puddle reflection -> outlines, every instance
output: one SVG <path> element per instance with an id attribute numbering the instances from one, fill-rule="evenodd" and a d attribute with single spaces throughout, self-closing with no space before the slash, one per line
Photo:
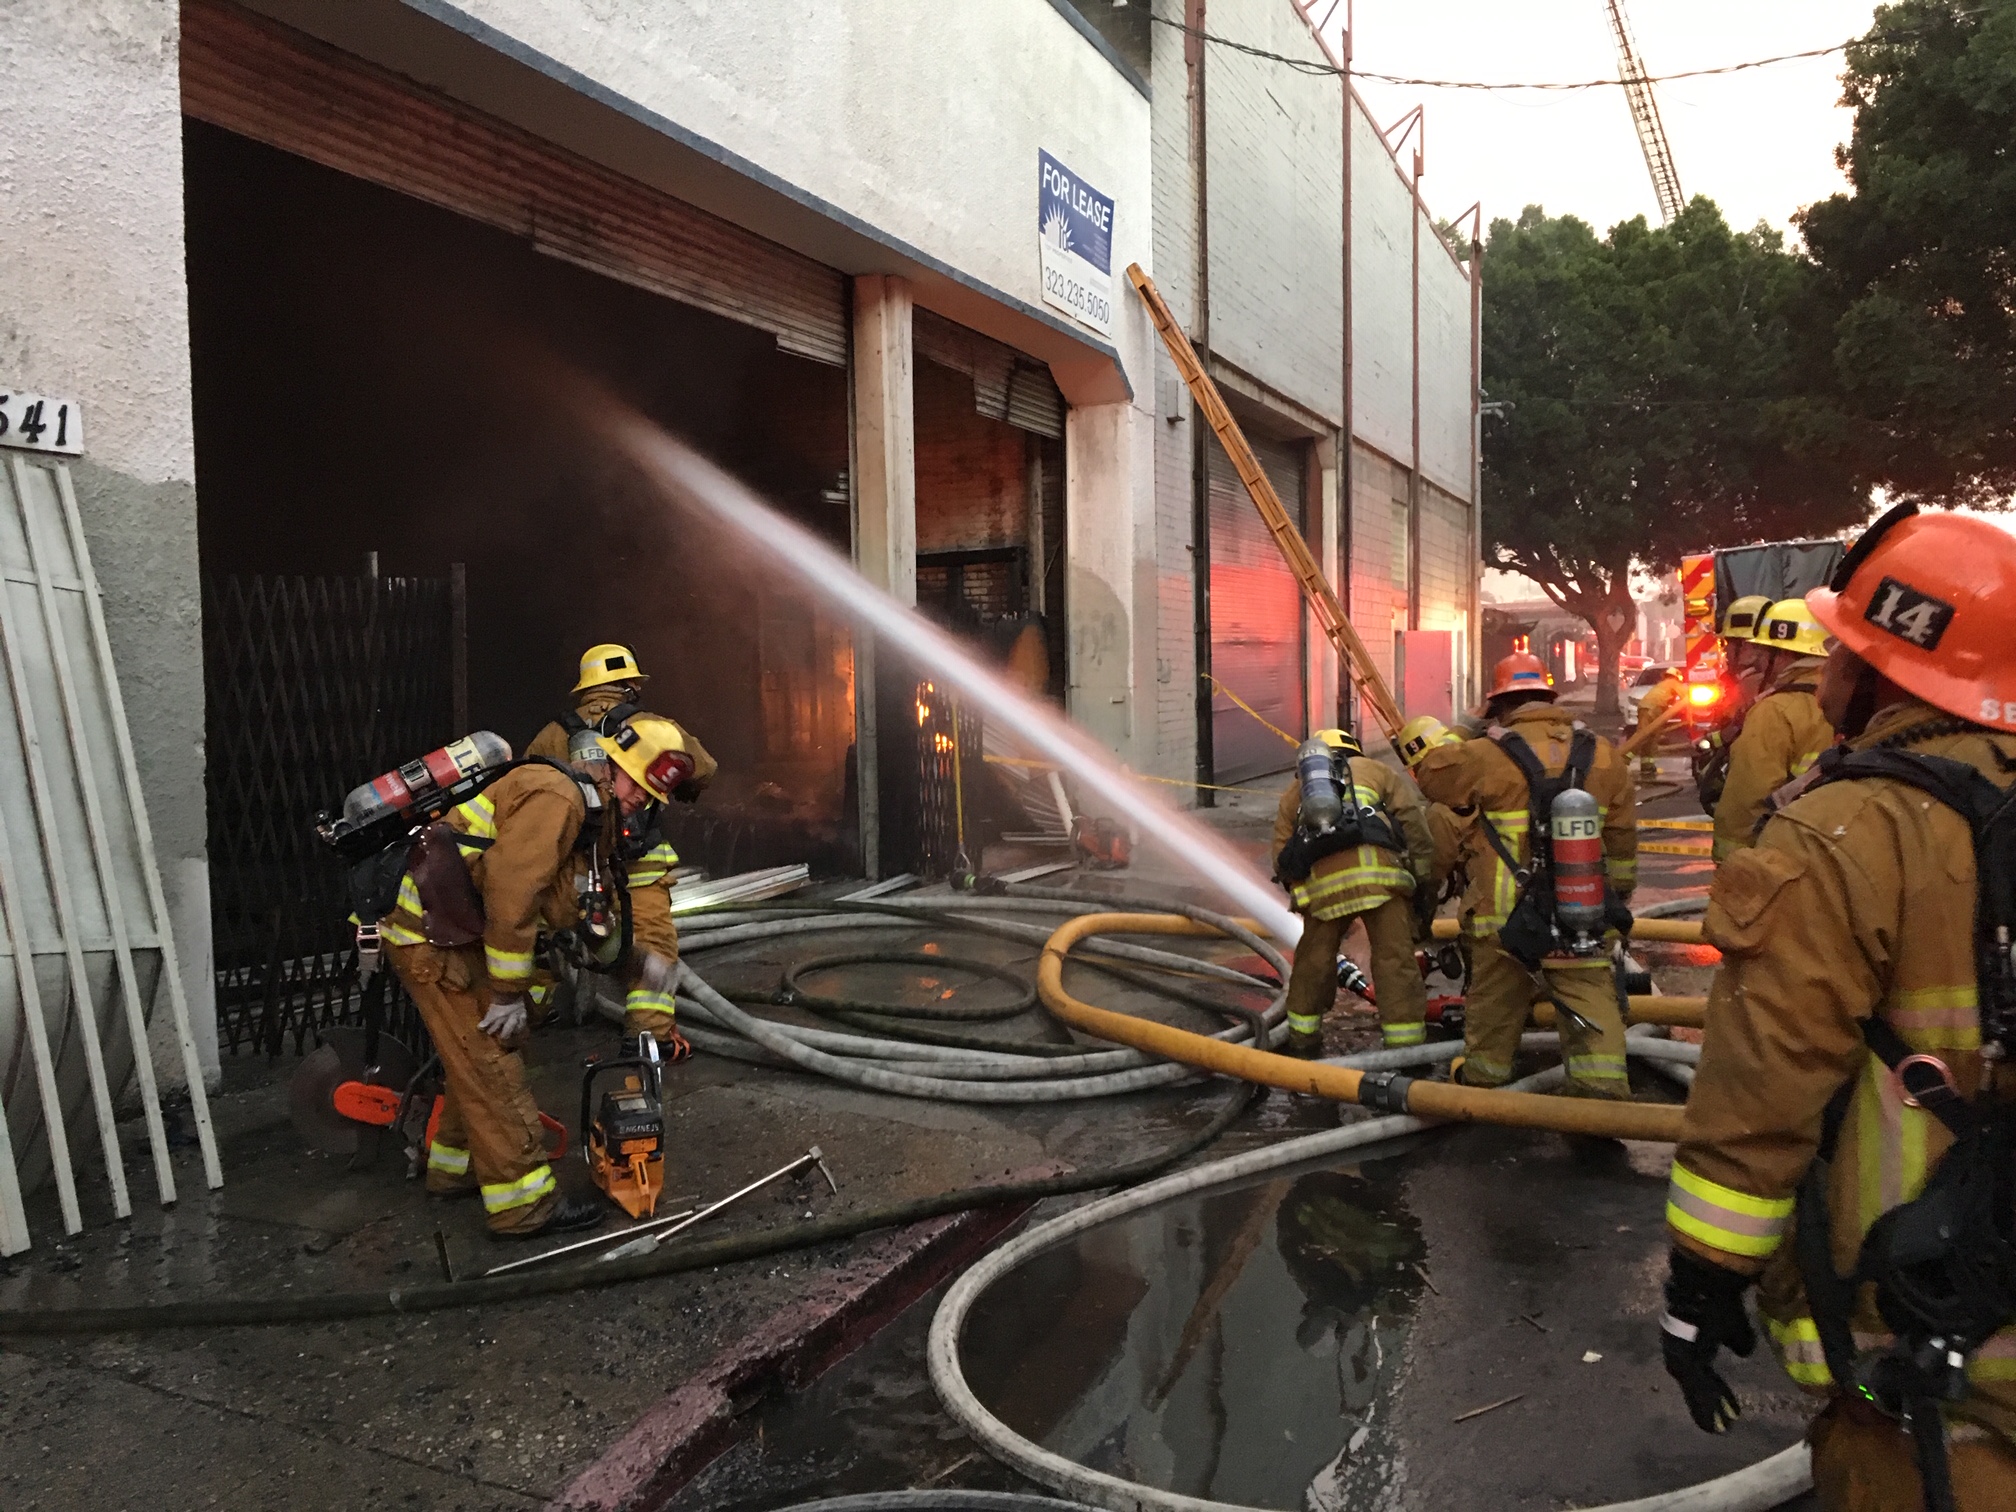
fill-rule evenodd
<path id="1" fill-rule="evenodd" d="M 962 1354 L 970 1383 L 991 1411 L 1021 1434 L 1083 1464 L 1153 1486 L 1215 1500 L 1323 1512 L 1369 1503 L 1389 1477 L 1386 1413 L 1423 1276 L 1424 1245 L 1392 1161 L 1271 1180 L 1155 1210 L 1100 1228 L 1022 1268 L 991 1289 L 969 1318 Z"/>

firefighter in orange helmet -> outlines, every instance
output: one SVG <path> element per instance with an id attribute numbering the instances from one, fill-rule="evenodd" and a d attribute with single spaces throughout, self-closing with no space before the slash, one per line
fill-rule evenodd
<path id="1" fill-rule="evenodd" d="M 1748 1355 L 1756 1340 L 1743 1301 L 1752 1283 L 1771 1344 L 1793 1381 L 1827 1400 L 1809 1433 L 1818 1501 L 1829 1512 L 2016 1508 L 2016 1276 L 2010 1275 L 2009 1145 L 1990 1155 L 1984 1130 L 2008 1140 L 2016 1108 L 2016 990 L 1994 928 L 2016 838 L 1981 844 L 1959 802 L 1983 813 L 2010 800 L 2016 752 L 2016 539 L 1985 521 L 1900 507 L 1873 524 L 1808 606 L 1834 639 L 1817 697 L 1845 745 L 1820 758 L 1819 777 L 1719 867 L 1704 928 L 1725 958 L 1709 998 L 1704 1049 L 1673 1164 L 1667 1214 L 1672 1253 L 1662 1330 L 1666 1362 L 1699 1426 L 1720 1432 L 1738 1408 L 1712 1364 L 1721 1346 Z M 1986 1206 L 1958 1201 L 1952 1183 L 1986 1171 L 2002 1185 Z"/>
<path id="2" fill-rule="evenodd" d="M 669 987 L 655 987 L 644 980 L 644 966 L 651 956 L 676 964 L 678 937 L 669 895 L 679 858 L 660 825 L 662 797 L 626 826 L 619 850 L 625 866 L 633 944 L 632 956 L 619 970 L 624 992 L 626 1038 L 648 1032 L 677 1058 L 689 1048 L 675 1028 L 675 1002 Z M 527 754 L 560 761 L 605 759 L 601 738 L 614 735 L 632 714 L 658 720 L 637 707 L 643 684 L 649 680 L 629 646 L 607 642 L 590 648 L 581 659 L 573 710 L 543 727 L 527 748 Z M 691 732 L 667 720 L 678 729 L 681 746 L 691 762 L 691 774 L 667 797 L 686 804 L 697 800 L 717 775 L 718 764 Z M 532 988 L 536 1001 L 551 988 L 543 971 Z"/>
<path id="3" fill-rule="evenodd" d="M 1529 653 L 1515 653 L 1498 662 L 1486 708 L 1487 728 L 1480 737 L 1427 750 L 1413 770 L 1424 795 L 1468 820 L 1463 863 L 1469 882 L 1463 903 L 1464 928 L 1471 937 L 1471 974 L 1465 1009 L 1465 1055 L 1456 1073 L 1464 1084 L 1491 1087 L 1510 1081 L 1518 1045 L 1536 995 L 1545 995 L 1559 1007 L 1570 1094 L 1615 1099 L 1628 1098 L 1623 1025 L 1612 958 L 1528 950 L 1523 934 L 1509 950 L 1503 932 L 1530 908 L 1516 874 L 1534 861 L 1530 824 L 1550 822 L 1543 792 L 1564 783 L 1585 788 L 1598 805 L 1609 893 L 1621 904 L 1636 882 L 1636 799 L 1631 770 L 1613 745 L 1559 712 L 1544 665 Z"/>
<path id="4" fill-rule="evenodd" d="M 1340 729 L 1319 730 L 1302 749 L 1326 748 L 1330 770 L 1322 779 L 1337 796 L 1342 813 L 1330 829 L 1327 846 L 1310 833 L 1301 775 L 1284 790 L 1277 808 L 1273 845 L 1276 870 L 1306 924 L 1295 950 L 1286 1003 L 1291 1053 L 1309 1058 L 1320 1054 L 1322 1020 L 1337 999 L 1340 944 L 1355 920 L 1365 925 L 1383 1040 L 1388 1048 L 1422 1044 L 1426 1034 L 1425 982 L 1414 957 L 1414 895 L 1433 886 L 1434 843 L 1420 799 L 1406 778 L 1365 755 L 1356 737 Z"/>

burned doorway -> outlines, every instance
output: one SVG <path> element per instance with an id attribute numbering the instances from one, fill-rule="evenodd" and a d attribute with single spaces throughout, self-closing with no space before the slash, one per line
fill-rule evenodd
<path id="1" fill-rule="evenodd" d="M 636 184 L 258 23 L 245 37 L 192 37 L 185 45 L 185 170 L 201 559 L 212 585 L 355 580 L 372 552 L 385 579 L 443 582 L 465 564 L 467 721 L 522 746 L 566 704 L 581 651 L 599 641 L 630 643 L 650 677 L 648 705 L 685 722 L 721 761 L 722 777 L 700 805 L 675 815 L 681 855 L 718 871 L 799 859 L 830 872 L 855 864 L 846 775 L 853 737 L 853 660 L 848 628 L 697 529 L 600 436 L 596 417 L 625 407 L 710 456 L 784 513 L 844 549 L 849 538 L 845 291 L 841 276 Z M 505 230 L 526 173 L 483 181 L 486 163 L 538 159 L 537 194 L 576 197 L 528 219 L 549 229 L 539 240 Z M 258 75 L 290 77 L 283 98 L 318 100 L 354 129 L 318 136 L 255 92 Z M 211 728 L 212 774 L 232 769 L 215 756 L 243 730 Z M 243 922 L 216 919 L 220 964 Z M 452 647 L 415 644 L 412 655 L 450 663 Z M 234 794 L 212 791 L 213 830 Z M 213 711 L 247 706 L 212 690 Z M 349 172 L 316 160 L 342 148 Z M 569 211 L 567 247 L 549 238 Z"/>

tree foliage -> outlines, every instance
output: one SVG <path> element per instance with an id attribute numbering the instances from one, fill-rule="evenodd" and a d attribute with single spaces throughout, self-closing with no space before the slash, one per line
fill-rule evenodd
<path id="1" fill-rule="evenodd" d="M 1483 380 L 1488 402 L 1508 406 L 1484 422 L 1484 534 L 1489 558 L 1538 581 L 1551 599 L 1594 626 L 1600 647 L 1598 708 L 1615 710 L 1618 656 L 1635 620 L 1628 581 L 1633 566 L 1668 570 L 1683 552 L 1740 542 L 1832 532 L 1866 513 L 1867 490 L 1857 478 L 1849 435 L 1829 400 L 1810 397 L 1792 327 L 1813 295 L 1811 273 L 1768 227 L 1735 234 L 1712 203 L 1698 196 L 1670 226 L 1650 229 L 1642 217 L 1619 225 L 1601 240 L 1585 222 L 1529 207 L 1516 222 L 1494 222 L 1483 262 Z"/>
<path id="2" fill-rule="evenodd" d="M 1898 496 L 1984 503 L 2016 491 L 2016 0 L 1906 0 L 1879 8 L 1872 32 L 1848 50 L 1844 102 L 1855 109 L 1852 141 L 1836 153 L 1854 191 L 1819 202 L 1800 215 L 1801 230 L 1817 270 L 1814 382 L 1835 384 L 1867 456 L 1868 470 Z"/>

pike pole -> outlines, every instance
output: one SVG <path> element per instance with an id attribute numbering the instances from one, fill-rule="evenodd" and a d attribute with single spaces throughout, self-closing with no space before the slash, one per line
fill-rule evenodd
<path id="1" fill-rule="evenodd" d="M 1305 541 L 1283 505 L 1216 386 L 1154 284 L 1137 263 L 1126 270 L 1199 409 L 1212 428 L 1307 599 L 1323 632 L 1333 645 L 1366 703 L 1396 749 L 1403 719 L 1396 702 Z"/>

